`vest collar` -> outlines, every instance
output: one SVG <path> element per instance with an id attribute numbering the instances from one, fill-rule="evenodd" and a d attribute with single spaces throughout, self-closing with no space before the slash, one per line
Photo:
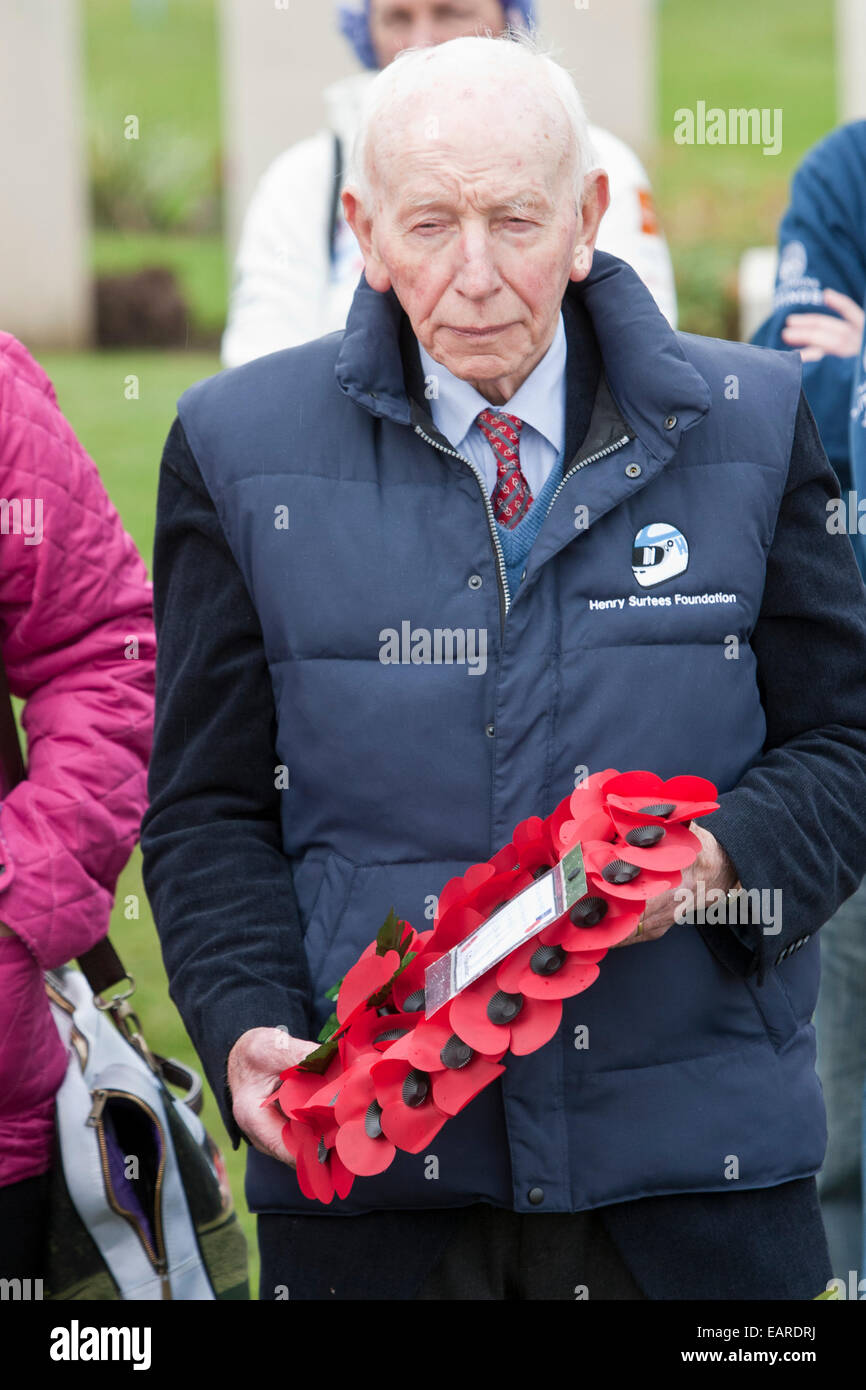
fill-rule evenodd
<path id="1" fill-rule="evenodd" d="M 563 303 L 580 302 L 590 316 L 603 361 L 608 388 L 622 418 L 653 457 L 666 461 L 674 454 L 681 433 L 698 422 L 710 408 L 711 392 L 705 379 L 686 358 L 676 332 L 672 330 L 633 268 L 617 258 L 596 250 L 590 275 L 580 284 L 569 282 Z M 423 380 L 417 346 L 406 316 L 392 289 L 383 295 L 370 287 L 363 274 L 354 295 L 335 368 L 340 388 L 369 413 L 408 425 L 416 418 Z"/>

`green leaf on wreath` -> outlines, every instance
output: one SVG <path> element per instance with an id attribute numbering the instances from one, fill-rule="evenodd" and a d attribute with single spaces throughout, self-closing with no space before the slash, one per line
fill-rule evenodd
<path id="1" fill-rule="evenodd" d="M 340 980 L 326 991 L 324 997 L 332 1001 L 337 999 L 339 992 L 345 978 L 342 976 Z"/>
<path id="2" fill-rule="evenodd" d="M 336 1036 L 326 1040 L 298 1064 L 299 1069 L 319 1074 L 323 1074 L 326 1070 L 337 1049 L 338 1043 Z"/>
<path id="3" fill-rule="evenodd" d="M 320 1031 L 317 1036 L 317 1041 L 324 1043 L 337 1031 L 339 1023 L 336 1012 L 332 1012 Z"/>
<path id="4" fill-rule="evenodd" d="M 400 951 L 400 946 L 403 938 L 405 925 L 396 915 L 393 908 L 391 908 L 385 921 L 377 933 L 376 942 L 376 955 L 383 956 L 390 950 Z"/>

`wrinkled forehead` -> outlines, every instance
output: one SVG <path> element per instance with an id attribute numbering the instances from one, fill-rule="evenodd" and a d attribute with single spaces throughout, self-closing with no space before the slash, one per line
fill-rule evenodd
<path id="1" fill-rule="evenodd" d="M 500 184 L 503 191 L 533 186 L 553 194 L 564 179 L 572 176 L 578 152 L 569 118 L 555 94 L 538 83 L 518 80 L 508 86 L 456 84 L 449 89 L 436 88 L 390 102 L 372 118 L 368 135 L 368 176 L 379 197 L 390 202 L 424 198 L 424 184 L 483 186 L 490 196 Z"/>

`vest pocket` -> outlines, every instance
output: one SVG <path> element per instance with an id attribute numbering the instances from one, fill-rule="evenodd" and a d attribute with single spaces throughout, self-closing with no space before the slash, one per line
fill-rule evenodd
<path id="1" fill-rule="evenodd" d="M 309 911 L 305 912 L 303 903 L 304 889 L 299 886 L 299 905 L 305 926 L 304 942 L 312 986 L 314 1008 L 321 1004 L 320 993 L 330 987 L 336 980 L 323 980 L 324 966 L 338 932 L 350 899 L 357 866 L 337 853 L 331 853 L 325 858 L 319 883 Z"/>
<path id="2" fill-rule="evenodd" d="M 768 1039 L 776 1052 L 780 1052 L 797 1032 L 800 1026 L 787 993 L 774 968 L 768 972 L 763 985 L 759 986 L 750 978 L 743 982 L 751 995 L 757 1011 L 763 1023 Z"/>

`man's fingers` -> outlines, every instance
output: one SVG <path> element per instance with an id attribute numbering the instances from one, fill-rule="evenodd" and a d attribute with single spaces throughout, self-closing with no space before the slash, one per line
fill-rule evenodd
<path id="1" fill-rule="evenodd" d="M 853 356 L 858 353 L 863 328 L 854 325 L 844 318 L 827 315 L 802 314 L 789 317 L 780 335 L 787 344 L 817 350 L 837 356 Z"/>
<path id="2" fill-rule="evenodd" d="M 282 1131 L 286 1121 L 282 1113 L 271 1107 L 261 1107 L 262 1097 L 247 1090 L 235 1099 L 233 1110 L 235 1120 L 252 1145 L 261 1153 L 276 1158 L 290 1166 L 294 1166 L 294 1160 L 285 1147 L 282 1140 Z"/>
<path id="3" fill-rule="evenodd" d="M 864 310 L 860 304 L 842 292 L 830 289 L 825 289 L 823 295 L 825 303 L 862 332 L 864 324 Z"/>

